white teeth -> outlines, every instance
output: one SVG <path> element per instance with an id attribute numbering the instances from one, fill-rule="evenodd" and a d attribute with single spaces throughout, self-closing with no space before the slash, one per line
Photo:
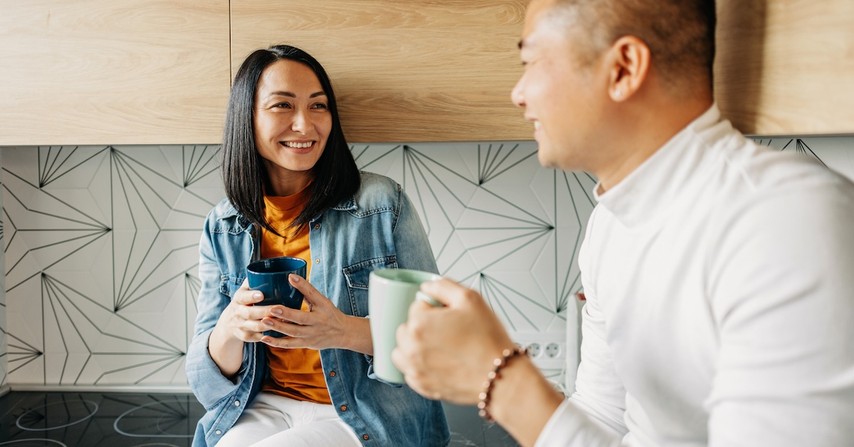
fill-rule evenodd
<path id="1" fill-rule="evenodd" d="M 287 147 L 294 148 L 306 148 L 310 147 L 313 143 L 314 142 L 305 142 L 301 143 L 297 142 L 290 142 L 286 141 L 282 143 Z"/>

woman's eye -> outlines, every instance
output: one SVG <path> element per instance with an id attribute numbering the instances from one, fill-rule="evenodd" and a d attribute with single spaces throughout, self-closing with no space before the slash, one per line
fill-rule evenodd
<path id="1" fill-rule="evenodd" d="M 317 103 L 312 106 L 313 109 L 322 110 L 327 110 L 328 108 L 327 104 L 321 103 Z"/>
<path id="2" fill-rule="evenodd" d="M 277 103 L 272 106 L 275 108 L 291 108 L 291 104 L 286 102 L 281 102 L 283 103 Z"/>

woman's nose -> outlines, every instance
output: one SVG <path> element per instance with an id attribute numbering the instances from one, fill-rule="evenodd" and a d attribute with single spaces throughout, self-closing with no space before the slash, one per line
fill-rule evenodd
<path id="1" fill-rule="evenodd" d="M 311 120 L 309 115 L 306 111 L 297 110 L 294 114 L 291 128 L 294 131 L 302 133 L 305 133 L 311 125 Z"/>

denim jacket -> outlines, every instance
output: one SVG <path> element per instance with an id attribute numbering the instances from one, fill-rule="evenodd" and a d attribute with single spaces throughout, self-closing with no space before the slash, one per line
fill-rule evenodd
<path id="1" fill-rule="evenodd" d="M 345 314 L 361 317 L 368 317 L 368 274 L 376 268 L 404 268 L 437 271 L 436 265 L 425 232 L 411 203 L 399 185 L 387 177 L 363 172 L 361 188 L 353 198 L 327 210 L 310 222 L 311 283 Z M 267 369 L 264 345 L 245 343 L 242 366 L 233 380 L 222 375 L 208 353 L 208 338 L 220 315 L 244 280 L 246 265 L 258 257 L 259 232 L 224 199 L 208 214 L 200 244 L 199 276 L 201 280 L 194 334 L 187 356 L 186 371 L 191 389 L 207 411 L 198 424 L 192 446 L 214 446 L 235 422 L 259 391 L 265 380 Z M 343 349 L 325 349 L 320 351 L 322 367 L 333 404 L 340 417 L 352 428 L 364 446 L 446 446 L 450 437 L 445 416 L 440 402 L 425 399 L 404 385 L 394 385 L 378 380 L 373 373 L 371 356 Z"/>

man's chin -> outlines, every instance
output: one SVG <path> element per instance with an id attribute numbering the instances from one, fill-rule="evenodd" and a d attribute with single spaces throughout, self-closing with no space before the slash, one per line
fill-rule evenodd
<path id="1" fill-rule="evenodd" d="M 539 162 L 542 167 L 549 168 L 558 168 L 558 167 L 554 159 L 548 156 L 551 152 L 550 148 L 546 147 L 544 148 L 543 144 L 538 144 L 537 149 L 537 157 Z"/>

